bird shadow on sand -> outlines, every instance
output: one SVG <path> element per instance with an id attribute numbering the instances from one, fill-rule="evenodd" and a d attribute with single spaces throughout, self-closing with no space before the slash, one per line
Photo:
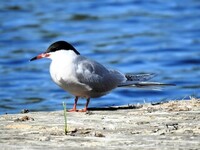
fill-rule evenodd
<path id="1" fill-rule="evenodd" d="M 88 108 L 88 111 L 105 111 L 103 110 L 108 111 L 114 111 L 118 110 L 131 109 L 138 109 L 143 107 L 143 105 L 127 105 L 123 106 L 117 106 L 103 107 L 102 108 L 94 107 Z"/>

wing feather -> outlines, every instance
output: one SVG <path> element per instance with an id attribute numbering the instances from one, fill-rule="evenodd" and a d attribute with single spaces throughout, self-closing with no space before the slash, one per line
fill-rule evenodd
<path id="1" fill-rule="evenodd" d="M 118 86 L 118 84 L 125 80 L 125 76 L 119 72 L 114 70 L 109 70 L 107 69 L 102 65 L 97 62 L 86 58 L 82 56 L 80 56 L 75 60 L 77 65 L 76 68 L 76 74 L 77 78 L 79 81 L 80 82 L 87 85 L 95 92 L 107 92 Z"/>

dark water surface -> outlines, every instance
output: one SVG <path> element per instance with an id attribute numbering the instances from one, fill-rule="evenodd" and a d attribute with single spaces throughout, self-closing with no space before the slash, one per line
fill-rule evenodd
<path id="1" fill-rule="evenodd" d="M 166 1 L 160 0 L 127 0 L 119 1 L 113 0 L 101 1 L 83 0 L 85 1 L 63 0 L 44 0 L 40 1 L 32 0 L 2 0 L 0 3 L 0 104 L 0 113 L 16 113 L 25 108 L 34 111 L 49 111 L 62 109 L 62 102 L 67 100 L 67 108 L 72 107 L 73 103 L 73 96 L 63 91 L 52 82 L 49 73 L 49 65 L 50 61 L 46 59 L 29 63 L 29 59 L 42 52 L 53 42 L 60 40 L 65 40 L 73 44 L 82 54 L 98 61 L 109 67 L 117 69 L 123 72 L 142 72 L 155 73 L 160 74 L 152 81 L 155 81 L 178 84 L 176 87 L 169 87 L 161 91 L 144 90 L 131 88 L 129 89 L 123 88 L 114 90 L 113 92 L 105 96 L 91 101 L 90 107 L 100 107 L 136 103 L 165 101 L 173 99 L 186 99 L 190 96 L 200 97 L 200 0 L 170 0 Z M 79 107 L 83 107 L 85 100 L 79 100 Z"/>

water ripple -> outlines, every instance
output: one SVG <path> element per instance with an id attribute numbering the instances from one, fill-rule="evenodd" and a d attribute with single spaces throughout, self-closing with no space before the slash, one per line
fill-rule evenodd
<path id="1" fill-rule="evenodd" d="M 68 107 L 72 107 L 73 103 L 73 97 L 55 85 L 51 80 L 49 73 L 49 60 L 42 60 L 30 63 L 29 59 L 38 54 L 46 50 L 49 44 L 57 40 L 65 40 L 73 44 L 81 53 L 98 61 L 111 68 L 117 69 L 123 72 L 135 72 L 140 73 L 147 72 L 160 74 L 152 81 L 174 83 L 178 86 L 167 88 L 161 91 L 154 91 L 147 89 L 143 90 L 129 89 L 118 89 L 104 97 L 91 100 L 91 107 L 100 107 L 133 103 L 154 102 L 163 101 L 173 99 L 182 99 L 191 95 L 199 97 L 200 89 L 199 79 L 200 73 L 200 51 L 199 53 L 200 45 L 200 15 L 199 10 L 200 6 L 200 2 L 196 0 L 184 0 L 184 2 L 177 0 L 171 0 L 163 2 L 162 0 L 153 0 L 147 1 L 141 0 L 130 1 L 132 0 L 116 1 L 112 0 L 104 1 L 92 1 L 88 0 L 76 2 L 72 0 L 66 1 L 44 0 L 39 3 L 36 1 L 27 1 L 23 0 L 17 1 L 10 0 L 8 1 L 1 1 L 0 10 L 1 29 L 0 32 L 0 72 L 1 76 L 0 81 L 0 113 L 13 113 L 20 112 L 21 109 L 27 108 L 33 111 L 48 111 L 62 109 L 62 101 L 67 100 Z M 85 100 L 80 100 L 80 107 L 84 106 Z"/>

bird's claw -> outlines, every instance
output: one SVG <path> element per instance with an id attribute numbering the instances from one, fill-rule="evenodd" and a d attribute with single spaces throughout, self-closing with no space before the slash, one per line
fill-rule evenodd
<path id="1" fill-rule="evenodd" d="M 71 109 L 67 111 L 69 112 L 87 112 L 87 108 L 83 108 L 85 109 L 76 110 L 78 109 Z"/>
<path id="2" fill-rule="evenodd" d="M 76 109 L 72 109 L 68 110 L 68 112 L 78 112 L 78 110 Z"/>
<path id="3" fill-rule="evenodd" d="M 83 109 L 78 110 L 78 112 L 86 112 L 88 110 L 85 108 Z"/>

